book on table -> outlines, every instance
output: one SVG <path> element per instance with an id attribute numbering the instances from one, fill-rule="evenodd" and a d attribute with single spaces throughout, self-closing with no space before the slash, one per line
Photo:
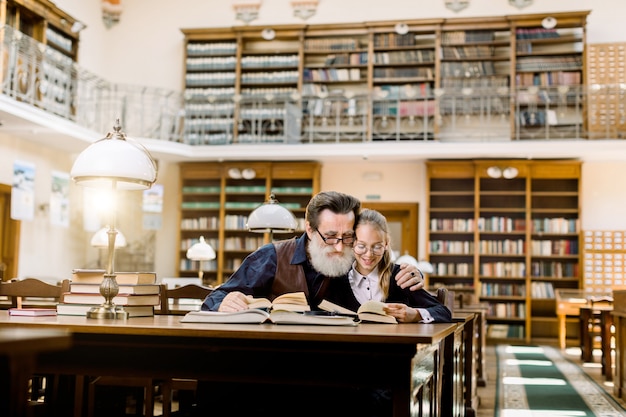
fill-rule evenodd
<path id="1" fill-rule="evenodd" d="M 310 311 L 302 311 L 274 310 L 268 311 L 264 309 L 253 308 L 234 312 L 198 311 L 188 312 L 181 320 L 182 323 L 212 323 L 251 324 L 271 323 L 276 324 L 301 324 L 310 325 L 353 326 L 358 324 L 353 317 L 337 315 L 328 312 Z"/>
<path id="2" fill-rule="evenodd" d="M 272 301 L 266 298 L 255 298 L 251 296 L 247 296 L 248 306 L 251 309 L 284 310 L 291 311 L 310 311 L 311 309 L 305 296 L 304 292 L 293 292 L 284 294 L 277 297 Z"/>
<path id="3" fill-rule="evenodd" d="M 10 308 L 8 311 L 9 315 L 14 316 L 27 316 L 31 317 L 40 316 L 57 316 L 57 311 L 52 308 Z"/>
<path id="4" fill-rule="evenodd" d="M 100 306 L 100 304 L 81 304 L 59 303 L 56 308 L 56 312 L 58 315 L 81 316 L 86 316 L 87 313 L 91 308 Z M 154 306 L 147 306 L 139 305 L 137 306 L 123 306 L 124 310 L 128 312 L 129 317 L 150 317 L 154 316 Z"/>
<path id="5" fill-rule="evenodd" d="M 380 301 L 370 300 L 362 304 L 356 312 L 345 308 L 327 300 L 323 300 L 319 305 L 319 309 L 337 314 L 352 315 L 358 317 L 359 320 L 363 322 L 369 322 L 382 323 L 397 324 L 398 322 L 396 318 L 386 313 L 384 310 L 385 303 Z"/>
<path id="6" fill-rule="evenodd" d="M 160 294 L 160 284 L 118 284 L 118 294 Z M 100 294 L 100 283 L 93 283 L 71 282 L 70 285 L 70 292 L 73 293 Z"/>
<path id="7" fill-rule="evenodd" d="M 321 311 L 312 311 L 303 292 L 286 293 L 277 297 L 273 301 L 263 298 L 248 297 L 248 309 L 235 312 L 195 311 L 187 313 L 181 321 L 186 322 L 215 323 L 259 323 L 292 324 L 339 325 L 356 325 L 354 318 Z"/>
<path id="8" fill-rule="evenodd" d="M 115 272 L 117 285 L 136 284 L 155 284 L 157 281 L 157 277 L 156 272 Z M 105 270 L 99 269 L 73 269 L 71 282 L 90 283 L 101 283 L 104 277 Z"/>
<path id="9" fill-rule="evenodd" d="M 113 303 L 117 305 L 130 306 L 142 305 L 152 306 L 160 304 L 160 294 L 124 294 L 118 293 L 112 300 Z M 99 294 L 75 293 L 64 293 L 62 297 L 62 302 L 66 304 L 90 304 L 99 305 L 105 302 L 105 298 Z"/>

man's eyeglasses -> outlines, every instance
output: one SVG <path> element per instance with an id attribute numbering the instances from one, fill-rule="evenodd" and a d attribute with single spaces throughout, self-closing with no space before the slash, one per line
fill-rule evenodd
<path id="1" fill-rule="evenodd" d="M 340 238 L 336 237 L 325 237 L 317 228 L 316 230 L 317 232 L 326 245 L 335 245 L 339 243 L 340 241 L 344 244 L 347 245 L 351 245 L 354 243 L 355 237 L 352 235 L 345 235 Z"/>
<path id="2" fill-rule="evenodd" d="M 371 247 L 369 247 L 363 244 L 358 244 L 353 247 L 354 252 L 359 255 L 363 255 L 369 251 L 367 250 L 371 251 L 372 254 L 376 256 L 380 256 L 384 253 L 385 249 L 385 246 L 383 245 L 378 244 Z"/>

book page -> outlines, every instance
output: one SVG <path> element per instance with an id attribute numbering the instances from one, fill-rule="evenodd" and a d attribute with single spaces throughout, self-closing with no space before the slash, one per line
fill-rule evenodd
<path id="1" fill-rule="evenodd" d="M 257 308 L 258 309 L 268 309 L 271 307 L 272 303 L 266 298 L 255 298 L 251 296 L 247 296 L 246 299 L 247 299 L 248 307 L 251 309 Z"/>
<path id="2" fill-rule="evenodd" d="M 331 302 L 327 300 L 323 300 L 318 306 L 321 310 L 347 315 L 357 315 L 357 313 L 353 311 Z"/>
<path id="3" fill-rule="evenodd" d="M 308 305 L 308 302 L 304 293 L 305 292 L 297 292 L 293 293 L 287 293 L 279 296 L 274 299 L 273 304 L 287 304 L 304 305 Z"/>
<path id="4" fill-rule="evenodd" d="M 379 301 L 371 300 L 362 304 L 359 308 L 357 312 L 359 313 L 366 312 L 378 314 L 386 316 L 387 315 L 388 315 L 384 310 L 385 303 Z"/>

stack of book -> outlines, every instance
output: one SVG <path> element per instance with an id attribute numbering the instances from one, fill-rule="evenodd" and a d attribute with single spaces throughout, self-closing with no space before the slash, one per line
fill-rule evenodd
<path id="1" fill-rule="evenodd" d="M 160 304 L 160 289 L 155 272 L 116 272 L 116 278 L 119 288 L 118 294 L 111 300 L 115 305 L 122 307 L 129 313 L 129 317 L 148 317 L 154 315 L 154 306 Z M 85 316 L 90 309 L 101 305 L 106 300 L 100 293 L 100 285 L 104 276 L 105 270 L 89 270 L 81 269 L 73 271 L 70 286 L 70 291 L 62 296 L 61 301 L 57 306 L 57 315 L 70 315 Z"/>

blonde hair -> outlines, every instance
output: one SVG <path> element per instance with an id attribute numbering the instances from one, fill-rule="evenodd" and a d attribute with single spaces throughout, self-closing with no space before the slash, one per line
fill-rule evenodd
<path id="1" fill-rule="evenodd" d="M 363 209 L 358 216 L 355 228 L 356 231 L 360 225 L 370 225 L 379 231 L 384 237 L 386 248 L 378 264 L 379 282 L 379 286 L 383 294 L 383 301 L 388 297 L 389 291 L 390 281 L 394 264 L 391 259 L 391 244 L 387 221 L 384 215 L 375 210 L 369 209 Z"/>

